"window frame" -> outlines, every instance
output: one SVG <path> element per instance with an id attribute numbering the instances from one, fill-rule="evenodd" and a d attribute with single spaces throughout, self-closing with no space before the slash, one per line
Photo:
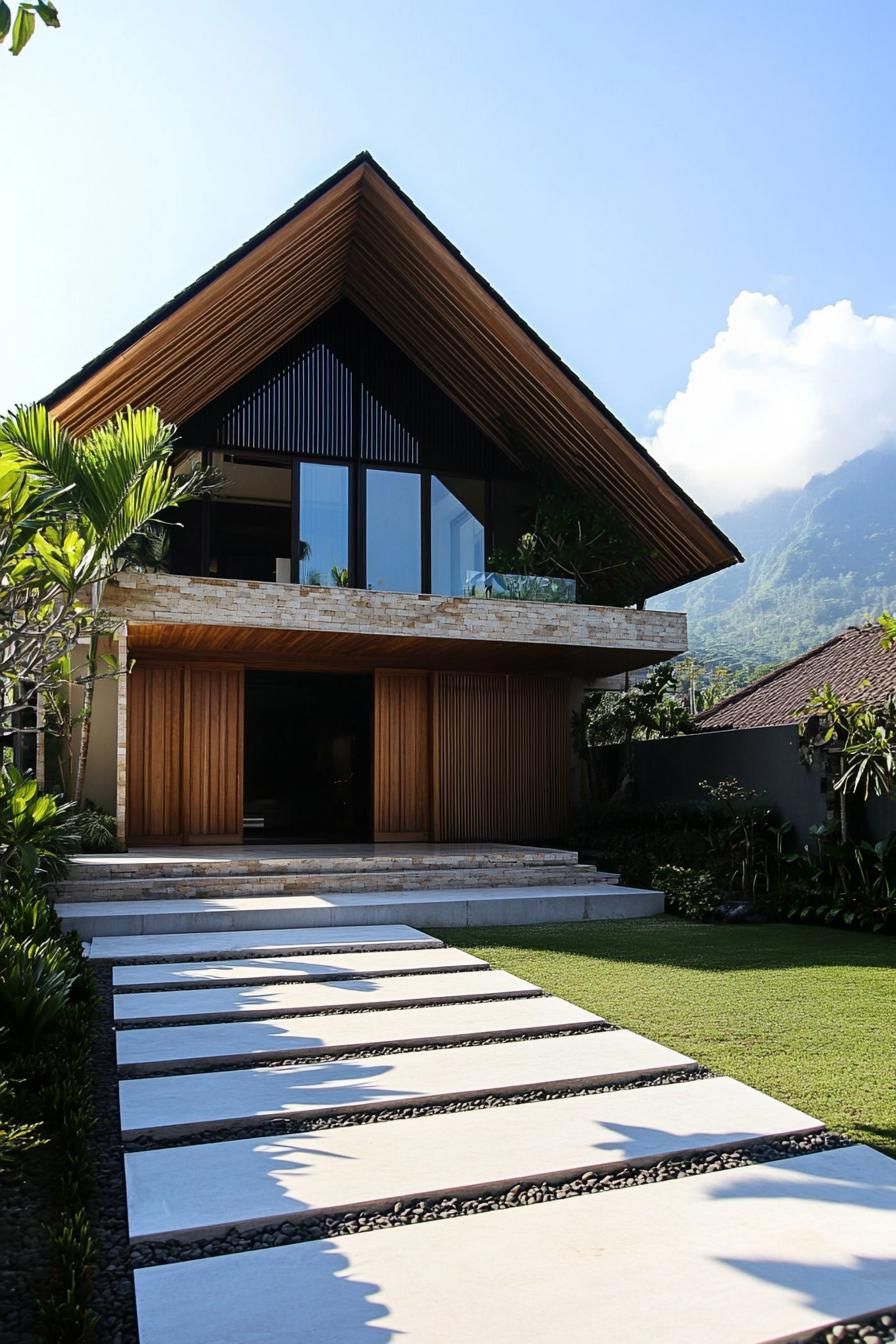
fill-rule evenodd
<path id="1" fill-rule="evenodd" d="M 298 553 L 302 464 L 340 466 L 348 471 L 348 553 L 349 587 L 367 589 L 366 555 L 367 533 L 367 472 L 372 471 L 416 474 L 420 481 L 420 594 L 432 596 L 432 478 L 450 477 L 485 482 L 484 550 L 486 566 L 493 547 L 493 526 L 495 489 L 501 482 L 495 477 L 447 468 L 435 469 L 412 464 L 384 464 L 331 455 L 280 453 L 218 446 L 191 447 L 189 451 L 201 452 L 204 467 L 213 465 L 213 454 L 224 452 L 246 461 L 282 467 L 291 470 L 291 573 L 296 584 L 300 571 Z M 202 501 L 200 555 L 200 573 L 208 578 L 211 556 L 211 513 L 215 502 L 212 496 Z"/>

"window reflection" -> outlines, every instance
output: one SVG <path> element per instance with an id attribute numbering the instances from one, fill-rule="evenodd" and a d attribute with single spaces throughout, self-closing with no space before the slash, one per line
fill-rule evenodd
<path id="1" fill-rule="evenodd" d="M 403 592 L 419 592 L 421 587 L 421 484 L 419 473 L 368 469 L 366 473 L 366 572 L 368 589 Z"/>
<path id="2" fill-rule="evenodd" d="M 270 581 L 288 581 L 291 549 L 291 470 L 289 464 L 261 463 L 229 453 L 215 452 L 212 463 L 221 473 L 224 480 L 213 496 L 211 511 L 211 544 L 209 573 L 224 578 Z"/>
<path id="3" fill-rule="evenodd" d="M 432 593 L 448 595 L 464 595 L 467 572 L 482 571 L 485 565 L 485 483 L 481 480 L 433 475 L 431 483 L 431 543 Z"/>
<path id="4" fill-rule="evenodd" d="M 302 584 L 343 587 L 348 585 L 348 526 L 349 484 L 347 467 L 302 462 L 300 473 L 299 495 L 300 503 L 299 536 L 299 580 Z"/>

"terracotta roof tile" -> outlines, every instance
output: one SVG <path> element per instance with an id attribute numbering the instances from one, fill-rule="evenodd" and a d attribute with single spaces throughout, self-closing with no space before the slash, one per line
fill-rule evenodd
<path id="1" fill-rule="evenodd" d="M 797 713 L 805 703 L 811 691 L 829 682 L 840 696 L 855 697 L 863 680 L 869 680 L 868 697 L 879 702 L 896 689 L 896 650 L 881 649 L 881 630 L 877 624 L 867 624 L 860 627 L 852 627 L 756 681 L 695 717 L 695 728 L 702 731 L 713 731 L 794 724 Z"/>

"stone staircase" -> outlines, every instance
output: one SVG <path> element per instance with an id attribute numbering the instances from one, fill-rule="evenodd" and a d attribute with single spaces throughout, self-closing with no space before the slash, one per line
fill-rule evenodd
<path id="1" fill-rule="evenodd" d="M 111 856 L 82 856 L 74 861 L 69 879 L 56 886 L 56 905 L 64 928 L 87 940 L 177 936 L 188 941 L 200 936 L 237 935 L 242 931 L 268 931 L 360 925 L 407 924 L 442 927 L 526 924 L 647 916 L 663 911 L 662 893 L 619 886 L 617 874 L 599 872 L 569 850 L 484 844 L 475 846 L 400 845 L 275 847 L 263 850 L 147 851 Z"/>

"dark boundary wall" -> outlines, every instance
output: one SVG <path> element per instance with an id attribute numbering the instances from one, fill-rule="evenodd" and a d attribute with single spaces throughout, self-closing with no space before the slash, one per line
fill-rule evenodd
<path id="1" fill-rule="evenodd" d="M 700 780 L 716 781 L 734 776 L 743 786 L 756 790 L 777 813 L 779 820 L 793 822 L 795 842 L 805 844 L 811 826 L 826 823 L 825 791 L 818 757 L 811 768 L 801 764 L 797 725 L 695 733 L 679 737 L 633 743 L 633 770 L 637 801 L 648 804 L 706 801 L 706 795 L 700 788 Z M 871 799 L 857 815 L 859 833 L 875 841 L 885 839 L 896 830 L 896 799 Z"/>
<path id="2" fill-rule="evenodd" d="M 798 731 L 796 725 L 696 733 L 679 737 L 633 743 L 633 769 L 637 800 L 646 804 L 708 801 L 700 786 L 700 780 L 716 781 L 734 776 L 742 786 L 756 790 L 779 815 L 780 820 L 792 821 L 797 842 L 805 843 L 811 826 L 825 823 L 825 799 L 819 766 L 807 767 L 800 762 Z"/>

